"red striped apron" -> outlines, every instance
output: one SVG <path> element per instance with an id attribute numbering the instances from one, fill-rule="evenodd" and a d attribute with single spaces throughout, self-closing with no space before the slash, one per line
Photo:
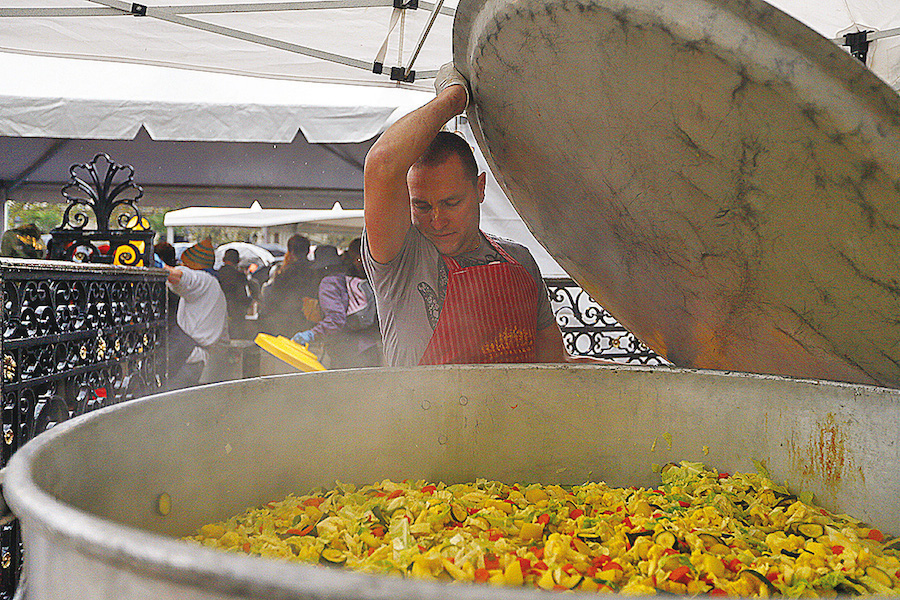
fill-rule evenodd
<path id="1" fill-rule="evenodd" d="M 537 328 L 538 286 L 527 270 L 504 251 L 494 240 L 485 236 L 491 244 L 508 262 L 462 267 L 451 257 L 443 256 L 449 272 L 446 296 L 437 325 L 419 365 L 454 364 L 523 363 L 534 362 L 536 357 L 535 342 Z"/>

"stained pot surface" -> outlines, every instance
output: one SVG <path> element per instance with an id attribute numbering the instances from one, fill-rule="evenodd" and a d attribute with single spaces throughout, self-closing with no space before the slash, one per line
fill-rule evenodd
<path id="1" fill-rule="evenodd" d="M 472 586 L 448 586 L 294 565 L 206 549 L 175 539 L 248 508 L 339 481 L 362 484 L 389 478 L 460 482 L 481 477 L 509 482 L 578 483 L 597 479 L 619 486 L 659 484 L 650 465 L 690 459 L 727 472 L 753 472 L 755 459 L 794 492 L 811 491 L 822 506 L 866 520 L 889 534 L 898 534 L 900 478 L 896 433 L 900 427 L 900 390 L 759 376 L 641 367 L 510 366 L 333 371 L 235 381 L 149 397 L 113 406 L 59 425 L 25 445 L 10 461 L 3 492 L 22 523 L 29 599 L 150 598 L 208 599 L 263 598 L 379 599 L 384 598 L 544 598 L 539 591 Z M 164 515 L 158 511 L 160 494 L 170 497 L 172 510 Z"/>
<path id="2" fill-rule="evenodd" d="M 481 149 L 519 214 L 559 263 L 629 330 L 676 365 L 900 386 L 900 101 L 896 93 L 841 48 L 761 0 L 461 0 L 454 28 L 454 62 L 472 84 L 474 101 L 467 111 Z"/>

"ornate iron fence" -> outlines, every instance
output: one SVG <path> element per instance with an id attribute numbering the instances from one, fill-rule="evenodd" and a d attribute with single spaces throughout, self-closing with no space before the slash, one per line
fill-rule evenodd
<path id="1" fill-rule="evenodd" d="M 633 364 L 656 365 L 669 364 L 666 359 L 652 351 L 617 321 L 570 278 L 546 278 L 545 282 L 549 290 L 552 309 L 561 328 L 566 349 L 570 354 L 578 356 L 589 356 Z"/>
<path id="2" fill-rule="evenodd" d="M 166 274 L 163 270 L 48 261 L 0 259 L 0 284 L 2 288 L 2 337 L 0 343 L 3 365 L 1 381 L 3 443 L 0 467 L 4 466 L 12 454 L 28 440 L 60 421 L 104 406 L 159 391 L 166 377 Z M 18 522 L 6 518 L 0 525 L 0 598 L 13 598 L 21 566 L 21 544 Z"/>

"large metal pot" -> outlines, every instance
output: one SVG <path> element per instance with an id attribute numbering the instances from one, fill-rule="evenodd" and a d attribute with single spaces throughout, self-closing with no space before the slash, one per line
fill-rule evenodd
<path id="1" fill-rule="evenodd" d="M 729 471 L 752 471 L 755 458 L 795 491 L 810 490 L 825 507 L 850 513 L 896 535 L 900 518 L 900 451 L 895 437 L 900 425 L 900 390 L 762 376 L 678 370 L 623 367 L 522 366 L 518 367 L 450 367 L 326 372 L 235 381 L 156 396 L 114 406 L 58 426 L 24 446 L 10 461 L 4 491 L 22 524 L 26 553 L 25 569 L 28 600 L 51 598 L 507 598 L 546 597 L 534 591 L 434 584 L 370 576 L 218 552 L 179 541 L 177 537 L 258 504 L 339 480 L 361 484 L 387 478 L 421 478 L 452 482 L 484 477 L 506 481 L 577 483 L 599 478 L 615 485 L 655 485 L 651 464 L 688 459 Z M 171 498 L 171 512 L 163 517 L 158 508 L 161 493 Z"/>

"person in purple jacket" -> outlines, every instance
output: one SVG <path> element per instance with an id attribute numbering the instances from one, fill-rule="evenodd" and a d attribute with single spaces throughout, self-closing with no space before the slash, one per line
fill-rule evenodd
<path id="1" fill-rule="evenodd" d="M 319 306 L 323 318 L 311 328 L 297 333 L 292 339 L 299 344 L 307 345 L 314 341 L 321 341 L 328 356 L 328 365 L 331 369 L 377 367 L 383 365 L 382 341 L 375 310 L 374 292 L 368 282 L 362 265 L 360 238 L 351 241 L 346 251 L 340 256 L 332 255 L 326 259 L 328 264 L 321 263 L 317 265 L 327 274 L 320 281 L 318 291 Z"/>

